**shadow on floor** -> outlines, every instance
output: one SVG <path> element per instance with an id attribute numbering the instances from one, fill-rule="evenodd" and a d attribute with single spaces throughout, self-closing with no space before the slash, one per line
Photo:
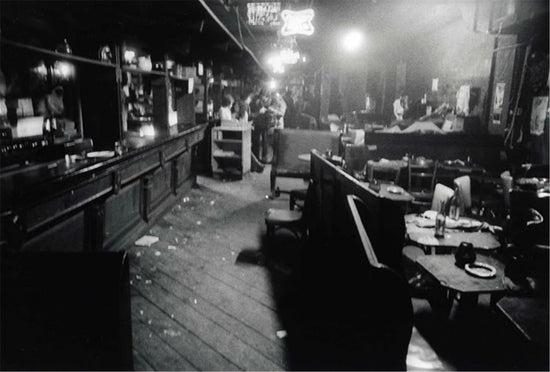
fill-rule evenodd
<path id="1" fill-rule="evenodd" d="M 293 370 L 375 370 L 402 369 L 399 364 L 388 365 L 384 357 L 380 358 L 375 339 L 369 339 L 369 326 L 356 307 L 359 302 L 367 306 L 366 302 L 350 300 L 351 296 L 360 297 L 368 294 L 354 292 L 353 285 L 345 289 L 338 277 L 347 275 L 336 269 L 336 264 L 318 254 L 315 247 L 309 247 L 289 234 L 279 231 L 271 242 L 264 239 L 260 250 L 242 251 L 236 262 L 266 266 L 268 270 L 279 315 L 287 333 L 286 340 L 289 364 Z M 476 310 L 451 321 L 434 310 L 426 299 L 414 299 L 415 323 L 407 360 L 409 369 L 434 370 L 548 370 L 548 351 L 524 342 L 489 305 L 482 301 Z"/>
<path id="2" fill-rule="evenodd" d="M 279 317 L 286 333 L 287 360 L 291 370 L 394 370 L 403 369 L 404 361 L 393 357 L 392 350 L 382 350 L 380 340 L 373 336 L 374 332 L 368 329 L 376 327 L 364 317 L 368 294 L 357 292 L 357 287 L 341 278 L 349 277 L 345 272 L 337 269 L 339 265 L 331 262 L 329 253 L 319 254 L 318 247 L 312 247 L 295 238 L 289 233 L 278 231 L 275 236 L 268 241 L 264 238 L 260 251 L 245 250 L 240 253 L 237 259 L 237 264 L 263 264 L 268 270 Z"/>

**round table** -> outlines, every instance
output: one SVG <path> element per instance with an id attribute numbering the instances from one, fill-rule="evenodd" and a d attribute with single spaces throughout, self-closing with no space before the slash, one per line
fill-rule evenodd
<path id="1" fill-rule="evenodd" d="M 458 247 L 463 242 L 471 243 L 476 250 L 489 251 L 495 250 L 501 247 L 500 243 L 492 233 L 484 231 L 468 231 L 457 229 L 446 228 L 444 237 L 438 238 L 434 236 L 435 227 L 419 227 L 416 222 L 416 218 L 423 218 L 416 214 L 410 214 L 405 216 L 406 233 L 410 241 L 414 244 L 419 246 L 427 253 L 432 253 L 432 250 L 438 251 L 444 249 L 449 250 Z"/>

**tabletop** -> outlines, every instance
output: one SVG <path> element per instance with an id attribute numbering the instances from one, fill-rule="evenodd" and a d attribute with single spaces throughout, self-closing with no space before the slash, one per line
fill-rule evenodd
<path id="1" fill-rule="evenodd" d="M 549 320 L 548 316 L 549 312 L 549 298 L 523 297 L 510 297 L 506 296 L 497 302 L 497 307 L 528 340 L 534 342 L 548 343 L 548 338 Z"/>
<path id="2" fill-rule="evenodd" d="M 387 183 L 382 183 L 375 184 L 380 187 L 378 191 L 371 187 L 371 183 L 367 182 L 359 182 L 363 185 L 373 190 L 377 191 L 378 195 L 383 198 L 389 199 L 398 202 L 410 202 L 414 200 L 414 197 L 405 190 L 402 187 Z"/>
<path id="3" fill-rule="evenodd" d="M 493 257 L 478 254 L 476 258 L 476 262 L 482 262 L 493 266 L 496 270 L 496 276 L 492 278 L 478 278 L 469 274 L 463 269 L 455 265 L 455 259 L 454 255 L 448 254 L 442 254 L 440 255 L 426 255 L 418 257 L 416 261 L 420 266 L 424 270 L 434 277 L 441 285 L 449 289 L 462 293 L 478 294 L 483 293 L 490 293 L 506 291 L 507 289 L 504 283 L 504 272 L 505 264 Z"/>
<path id="4" fill-rule="evenodd" d="M 466 231 L 458 229 L 454 229 L 446 228 L 444 237 L 438 238 L 434 236 L 435 231 L 435 227 L 421 227 L 415 222 L 420 217 L 416 214 L 410 214 L 405 216 L 405 221 L 407 236 L 412 242 L 424 247 L 433 248 L 444 247 L 451 248 L 458 247 L 463 242 L 471 243 L 476 250 L 494 250 L 500 248 L 501 244 L 491 232 L 485 231 Z"/>

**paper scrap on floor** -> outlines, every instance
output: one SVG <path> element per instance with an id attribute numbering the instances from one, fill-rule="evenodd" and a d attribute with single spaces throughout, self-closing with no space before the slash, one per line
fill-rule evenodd
<path id="1" fill-rule="evenodd" d="M 147 235 L 145 235 L 143 236 L 137 240 L 136 240 L 134 244 L 137 246 L 142 246 L 149 247 L 155 243 L 159 241 L 159 238 L 155 236 Z"/>

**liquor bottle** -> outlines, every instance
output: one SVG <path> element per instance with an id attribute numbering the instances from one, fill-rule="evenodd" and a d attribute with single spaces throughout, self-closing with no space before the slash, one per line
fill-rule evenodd
<path id="1" fill-rule="evenodd" d="M 445 204 L 446 204 L 443 200 L 440 204 L 440 208 L 438 214 L 436 215 L 435 228 L 435 237 L 444 237 L 445 229 L 445 222 L 446 218 L 445 213 Z"/>
<path id="2" fill-rule="evenodd" d="M 461 203 L 462 205 L 461 197 L 458 185 L 455 184 L 455 188 L 453 196 L 450 198 L 449 203 L 449 217 L 454 220 L 458 220 L 460 218 L 461 212 Z"/>

